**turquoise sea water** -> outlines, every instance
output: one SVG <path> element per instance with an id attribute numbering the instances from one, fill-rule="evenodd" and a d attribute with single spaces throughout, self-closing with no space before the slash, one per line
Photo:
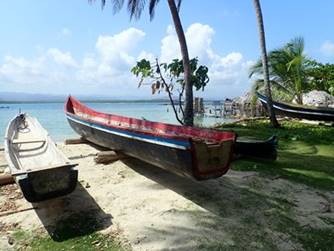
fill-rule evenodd
<path id="1" fill-rule="evenodd" d="M 56 142 L 60 142 L 67 138 L 76 137 L 76 135 L 69 125 L 65 117 L 64 110 L 64 103 L 21 103 L 19 104 L 0 104 L 0 107 L 10 107 L 8 108 L 0 108 L 0 137 L 1 135 L 0 145 L 3 144 L 2 140 L 4 136 L 7 125 L 10 120 L 21 111 L 27 113 L 37 118 L 44 128 L 48 131 L 50 135 Z M 154 103 L 123 102 L 119 103 L 85 103 L 90 107 L 100 111 L 126 116 L 138 118 L 144 118 L 148 120 L 155 121 L 178 124 L 175 118 L 171 107 L 162 103 Z M 198 116 L 195 121 L 196 125 L 209 126 L 219 122 L 223 122 L 223 119 L 208 117 L 203 118 Z"/>

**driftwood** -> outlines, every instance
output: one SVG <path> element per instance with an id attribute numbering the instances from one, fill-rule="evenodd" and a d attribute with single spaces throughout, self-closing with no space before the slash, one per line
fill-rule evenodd
<path id="1" fill-rule="evenodd" d="M 4 148 L 2 147 L 0 147 L 0 151 L 4 151 Z"/>
<path id="2" fill-rule="evenodd" d="M 98 153 L 94 159 L 95 163 L 100 164 L 107 164 L 115 162 L 122 159 L 128 158 L 129 157 L 121 153 L 113 151 L 103 151 Z"/>
<path id="3" fill-rule="evenodd" d="M 18 213 L 27 211 L 32 210 L 36 210 L 40 208 L 37 207 L 31 207 L 27 208 L 15 210 L 2 212 L 0 214 L 0 217 L 8 216 L 9 215 Z"/>
<path id="4" fill-rule="evenodd" d="M 83 144 L 88 142 L 86 139 L 82 138 L 75 138 L 73 139 L 66 139 L 64 143 L 65 145 L 76 144 Z"/>
<path id="5" fill-rule="evenodd" d="M 9 174 L 1 174 L 0 177 L 0 186 L 9 184 L 13 184 L 15 182 L 13 176 Z"/>

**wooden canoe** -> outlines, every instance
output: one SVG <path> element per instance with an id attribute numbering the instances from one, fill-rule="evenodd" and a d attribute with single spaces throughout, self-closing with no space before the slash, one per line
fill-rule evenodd
<path id="1" fill-rule="evenodd" d="M 192 177 L 198 180 L 202 180 L 220 177 L 228 171 L 230 162 L 232 158 L 232 151 L 236 136 L 234 132 L 204 129 L 154 122 L 121 116 L 99 112 L 92 109 L 86 106 L 73 97 L 69 96 L 65 105 L 65 110 L 68 121 L 71 127 L 83 138 L 95 144 L 118 151 L 164 169 L 186 176 Z"/>
<path id="2" fill-rule="evenodd" d="M 280 102 L 273 101 L 273 106 L 276 114 L 281 115 L 288 117 L 320 121 L 334 121 L 334 108 L 320 107 L 310 107 L 291 104 Z M 266 109 L 267 109 L 267 97 L 259 93 L 257 93 L 257 95 L 259 99 Z"/>
<path id="3" fill-rule="evenodd" d="M 76 164 L 71 163 L 67 157 L 59 150 L 49 136 L 47 132 L 40 124 L 37 119 L 26 114 L 20 114 L 9 122 L 6 132 L 4 145 L 5 147 L 5 154 L 11 174 L 20 188 L 25 198 L 30 202 L 36 202 L 64 195 L 73 191 L 76 187 L 78 172 L 75 168 Z"/>
<path id="4" fill-rule="evenodd" d="M 265 140 L 258 140 L 242 138 L 238 138 L 235 145 L 234 151 L 237 156 L 235 157 L 240 158 L 254 158 L 261 159 L 276 160 L 277 158 L 277 150 L 278 140 L 277 136 L 273 136 Z"/>

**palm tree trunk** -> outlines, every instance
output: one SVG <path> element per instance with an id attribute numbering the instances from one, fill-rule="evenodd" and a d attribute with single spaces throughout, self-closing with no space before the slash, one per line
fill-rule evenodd
<path id="1" fill-rule="evenodd" d="M 303 102 L 302 93 L 298 93 L 297 96 L 297 100 L 296 98 L 297 104 L 302 105 L 303 105 Z"/>
<path id="2" fill-rule="evenodd" d="M 188 50 L 185 36 L 181 22 L 176 5 L 174 0 L 168 0 L 169 7 L 171 12 L 175 28 L 178 38 L 181 50 L 181 53 L 183 61 L 184 72 L 185 90 L 185 105 L 184 124 L 188 126 L 193 126 L 193 117 L 194 119 L 193 110 L 193 87 L 191 81 L 191 72 L 190 67 Z"/>
<path id="3" fill-rule="evenodd" d="M 275 128 L 279 127 L 279 124 L 276 118 L 273 106 L 269 77 L 268 62 L 266 48 L 265 35 L 263 22 L 263 18 L 260 4 L 259 0 L 253 0 L 254 5 L 257 18 L 259 36 L 261 52 L 262 56 L 262 60 L 264 79 L 265 86 L 267 99 L 267 108 L 270 118 L 273 127 Z"/>

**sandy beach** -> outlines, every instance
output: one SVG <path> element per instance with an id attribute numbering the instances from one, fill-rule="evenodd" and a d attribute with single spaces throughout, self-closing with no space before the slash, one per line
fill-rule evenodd
<path id="1" fill-rule="evenodd" d="M 323 228 L 333 227 L 322 217 L 334 219 L 333 206 L 334 197 L 333 193 L 313 189 L 284 180 L 279 177 L 265 178 L 254 172 L 242 172 L 230 170 L 227 175 L 218 179 L 200 182 L 181 177 L 134 159 L 127 159 L 106 165 L 95 164 L 94 157 L 98 150 L 87 144 L 73 145 L 58 144 L 58 147 L 71 159 L 78 164 L 79 182 L 75 191 L 69 195 L 40 203 L 30 204 L 23 199 L 16 185 L 8 185 L 0 188 L 0 250 L 11 250 L 18 248 L 10 240 L 11 234 L 19 229 L 37 233 L 55 235 L 54 230 L 60 220 L 71 217 L 95 219 L 95 230 L 105 234 L 110 234 L 121 242 L 123 246 L 136 250 L 208 250 L 218 246 L 223 250 L 231 248 L 239 250 L 261 250 L 275 245 L 278 250 L 301 250 L 301 246 L 282 230 L 275 227 L 282 216 L 279 208 L 288 204 L 292 206 L 291 217 L 302 225 Z M 0 170 L 4 170 L 6 163 L 1 150 L 0 153 Z"/>

